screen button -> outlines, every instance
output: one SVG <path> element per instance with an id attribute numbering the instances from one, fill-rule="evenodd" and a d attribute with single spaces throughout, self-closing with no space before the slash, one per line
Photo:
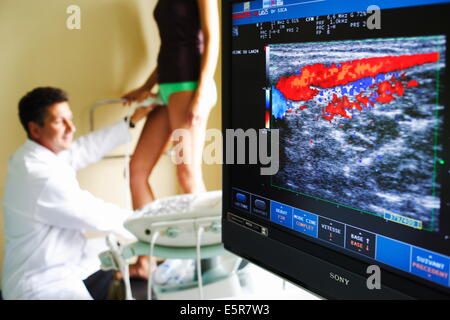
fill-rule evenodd
<path id="1" fill-rule="evenodd" d="M 284 226 L 290 228 L 292 228 L 292 214 L 293 208 L 289 206 L 273 201 L 271 201 L 271 205 L 270 203 L 271 209 L 270 220 L 276 223 Z"/>
<path id="2" fill-rule="evenodd" d="M 266 201 L 258 199 L 255 199 L 254 202 L 255 208 L 259 209 L 260 210 L 265 211 L 267 207 L 266 202 Z"/>
<path id="3" fill-rule="evenodd" d="M 250 209 L 250 194 L 239 190 L 234 190 L 233 188 L 233 197 L 232 202 L 233 206 L 242 210 L 248 211 L 249 213 Z"/>
<path id="4" fill-rule="evenodd" d="M 298 231 L 307 235 L 317 238 L 318 226 L 318 216 L 314 214 L 298 209 L 294 209 L 293 214 L 293 226 L 294 230 Z"/>
<path id="5" fill-rule="evenodd" d="M 410 257 L 411 253 L 411 246 L 399 241 L 394 240 L 383 236 L 377 235 L 376 256 L 376 260 L 386 264 L 408 272 L 410 271 L 409 266 Z"/>
<path id="6" fill-rule="evenodd" d="M 261 198 L 256 196 L 252 196 L 252 213 L 256 214 L 257 215 L 266 219 L 269 219 L 269 213 L 270 201 L 267 199 Z"/>
<path id="7" fill-rule="evenodd" d="M 345 228 L 344 224 L 331 220 L 325 218 L 319 217 L 318 238 L 342 247 L 344 247 L 344 234 Z"/>
<path id="8" fill-rule="evenodd" d="M 414 247 L 412 248 L 411 271 L 412 273 L 424 278 L 441 284 L 445 286 L 449 286 L 449 271 L 450 259 L 436 253 L 426 250 Z"/>
<path id="9" fill-rule="evenodd" d="M 245 203 L 247 202 L 247 196 L 241 193 L 236 193 L 236 200 L 240 202 Z"/>
<path id="10" fill-rule="evenodd" d="M 363 254 L 372 258 L 375 258 L 375 243 L 376 239 L 375 234 L 356 228 L 346 225 L 346 248 L 361 254 Z"/>

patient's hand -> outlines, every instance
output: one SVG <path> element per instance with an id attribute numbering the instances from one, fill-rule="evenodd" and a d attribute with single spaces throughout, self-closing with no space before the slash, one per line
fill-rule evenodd
<path id="1" fill-rule="evenodd" d="M 133 102 L 139 102 L 144 100 L 152 96 L 155 96 L 149 90 L 143 87 L 139 87 L 139 88 L 133 90 L 123 95 L 122 98 L 128 100 L 123 104 L 129 106 Z"/>
<path id="2" fill-rule="evenodd" d="M 149 262 L 148 256 L 139 256 L 136 263 L 132 265 L 129 266 L 129 272 L 130 278 L 136 278 L 141 279 L 148 280 Z M 155 259 L 152 259 L 151 268 L 152 274 L 156 269 L 157 265 Z M 122 280 L 123 276 L 121 272 L 116 272 L 114 278 L 117 280 Z"/>

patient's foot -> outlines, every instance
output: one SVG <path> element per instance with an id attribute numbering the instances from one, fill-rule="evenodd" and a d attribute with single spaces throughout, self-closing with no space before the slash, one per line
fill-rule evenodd
<path id="1" fill-rule="evenodd" d="M 148 280 L 149 262 L 148 256 L 139 256 L 135 264 L 130 265 L 129 268 L 129 274 L 130 278 L 136 278 L 141 279 Z M 117 280 L 123 280 L 123 275 L 120 271 L 116 272 L 114 278 Z M 156 259 L 152 259 L 151 268 L 152 274 L 156 269 L 157 265 L 156 264 Z"/>

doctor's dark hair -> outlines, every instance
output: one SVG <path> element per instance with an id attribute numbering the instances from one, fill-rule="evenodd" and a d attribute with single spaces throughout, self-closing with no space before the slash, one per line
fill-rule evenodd
<path id="1" fill-rule="evenodd" d="M 28 122 L 36 122 L 41 128 L 44 124 L 44 121 L 48 108 L 54 104 L 68 101 L 68 94 L 61 89 L 49 87 L 40 87 L 32 90 L 22 97 L 19 103 L 19 117 L 22 125 L 27 133 L 28 137 L 30 137 L 30 133 L 28 127 Z"/>

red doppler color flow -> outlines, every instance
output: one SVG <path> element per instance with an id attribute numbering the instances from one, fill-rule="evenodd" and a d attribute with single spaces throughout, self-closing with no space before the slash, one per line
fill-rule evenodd
<path id="1" fill-rule="evenodd" d="M 311 87 L 329 88 L 340 85 L 346 85 L 347 83 L 368 77 L 373 77 L 380 73 L 386 73 L 406 69 L 418 65 L 435 62 L 439 60 L 439 52 L 432 52 L 432 53 L 408 55 L 379 57 L 367 58 L 340 63 L 339 67 L 333 63 L 329 68 L 322 64 L 318 64 L 308 65 L 302 68 L 300 75 L 295 75 L 287 77 L 281 77 L 276 85 L 276 89 L 283 93 L 286 99 L 297 101 L 308 101 L 318 94 L 319 90 Z"/>
<path id="2" fill-rule="evenodd" d="M 436 62 L 439 60 L 439 52 L 430 52 L 432 53 L 395 56 L 375 57 L 349 61 L 338 64 L 333 63 L 329 68 L 323 64 L 318 64 L 308 65 L 302 68 L 300 74 L 287 77 L 281 77 L 276 85 L 276 89 L 280 91 L 286 99 L 294 101 L 308 101 L 312 99 L 320 92 L 317 88 L 325 89 L 344 85 L 357 80 L 369 77 L 374 77 L 381 73 L 386 73 L 403 70 L 418 65 Z M 405 88 L 417 87 L 419 83 L 415 80 L 405 81 L 406 73 L 402 73 L 400 81 L 393 76 L 388 80 L 373 84 L 369 87 L 376 90 L 369 92 L 362 91 L 354 97 L 355 101 L 350 101 L 348 96 L 344 95 L 340 99 L 337 94 L 333 94 L 333 99 L 327 106 L 322 109 L 322 117 L 330 121 L 337 115 L 347 118 L 353 117 L 346 111 L 353 109 L 363 110 L 362 105 L 367 107 L 369 105 L 374 106 L 374 100 L 381 103 L 388 103 L 395 99 L 394 93 L 399 97 L 403 96 Z M 292 113 L 291 108 L 287 112 Z M 306 106 L 300 108 L 302 111 Z"/>

